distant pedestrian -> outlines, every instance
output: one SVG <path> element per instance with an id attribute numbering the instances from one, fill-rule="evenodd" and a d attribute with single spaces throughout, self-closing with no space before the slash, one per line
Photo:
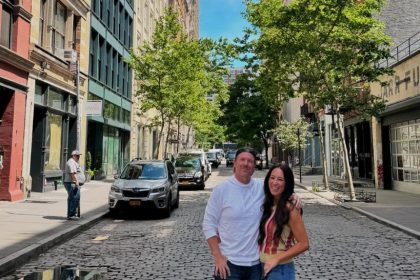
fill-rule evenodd
<path id="1" fill-rule="evenodd" d="M 256 160 L 256 153 L 252 149 L 246 148 L 237 150 L 234 162 L 234 175 L 225 180 L 215 187 L 208 201 L 203 221 L 203 230 L 214 260 L 214 279 L 257 280 L 261 279 L 262 273 L 261 265 L 259 260 L 258 239 L 258 232 L 260 221 L 262 214 L 262 206 L 264 198 L 264 191 L 262 181 L 251 178 L 255 170 Z M 300 199 L 296 196 L 292 196 L 293 203 L 300 207 Z"/>
<path id="2" fill-rule="evenodd" d="M 295 272 L 293 258 L 299 254 L 309 249 L 309 242 L 308 238 L 301 215 L 301 209 L 296 208 L 290 201 L 290 197 L 294 194 L 294 177 L 291 169 L 288 165 L 282 164 L 271 167 L 266 176 L 264 183 L 264 187 L 265 199 L 263 205 L 263 211 L 259 231 L 260 233 L 258 242 L 260 246 L 260 258 L 263 268 L 263 279 L 272 280 L 295 280 Z"/>
<path id="3" fill-rule="evenodd" d="M 72 151 L 70 159 L 67 161 L 65 169 L 64 180 L 64 185 L 66 189 L 68 194 L 67 205 L 67 219 L 71 220 L 75 220 L 79 218 L 77 215 L 77 210 L 79 206 L 80 202 L 80 187 L 84 182 L 79 162 L 80 157 L 81 153 L 77 150 Z"/>

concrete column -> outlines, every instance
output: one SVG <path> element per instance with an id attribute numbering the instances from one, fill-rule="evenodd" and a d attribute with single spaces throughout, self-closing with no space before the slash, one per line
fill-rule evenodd
<path id="1" fill-rule="evenodd" d="M 25 121 L 24 135 L 23 152 L 22 176 L 24 179 L 24 190 L 25 196 L 28 196 L 30 192 L 32 184 L 32 178 L 30 175 L 31 160 L 33 131 L 34 106 L 34 102 L 35 90 L 36 79 L 32 77 L 29 77 L 28 82 L 28 91 L 26 96 Z"/>

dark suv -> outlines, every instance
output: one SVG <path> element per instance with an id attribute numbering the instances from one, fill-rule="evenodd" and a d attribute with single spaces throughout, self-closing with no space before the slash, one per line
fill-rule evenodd
<path id="1" fill-rule="evenodd" d="M 218 167 L 221 163 L 221 159 L 216 152 L 207 152 L 207 157 L 209 162 L 213 167 L 218 168 Z"/>
<path id="2" fill-rule="evenodd" d="M 233 166 L 233 163 L 235 159 L 236 153 L 236 151 L 228 151 L 226 154 L 226 166 L 229 167 L 229 166 Z"/>
<path id="3" fill-rule="evenodd" d="M 205 189 L 205 174 L 201 171 L 204 171 L 200 162 L 200 158 L 194 155 L 184 155 L 178 157 L 175 162 L 175 168 L 178 174 L 179 182 L 180 187 L 197 187 L 201 189 Z"/>

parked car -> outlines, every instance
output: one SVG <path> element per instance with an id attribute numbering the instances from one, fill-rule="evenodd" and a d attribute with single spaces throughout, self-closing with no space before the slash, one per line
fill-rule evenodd
<path id="1" fill-rule="evenodd" d="M 234 151 L 230 150 L 232 151 L 227 151 L 226 156 L 226 165 L 227 167 L 232 166 L 233 166 L 233 163 L 235 159 L 236 153 L 236 151 Z"/>
<path id="2" fill-rule="evenodd" d="M 207 152 L 207 157 L 209 162 L 212 166 L 213 167 L 218 168 L 218 167 L 221 163 L 221 157 L 218 156 L 216 152 Z"/>
<path id="3" fill-rule="evenodd" d="M 207 157 L 206 153 L 202 150 L 191 150 L 189 151 L 185 151 L 178 154 L 177 158 L 181 156 L 192 155 L 190 156 L 195 156 L 199 158 L 202 166 L 202 171 L 204 175 L 206 181 L 211 174 L 211 165 L 208 160 Z"/>
<path id="4" fill-rule="evenodd" d="M 201 189 L 205 189 L 205 175 L 202 171 L 202 167 L 199 158 L 195 155 L 182 155 L 177 158 L 175 162 L 175 168 L 178 174 L 179 182 L 179 187 L 197 187 Z"/>
<path id="5" fill-rule="evenodd" d="M 116 176 L 116 179 L 112 185 L 109 194 L 109 209 L 112 214 L 118 214 L 120 209 L 132 210 L 136 211 L 147 208 L 153 208 L 161 212 L 164 216 L 169 217 L 173 208 L 179 208 L 179 199 L 178 176 L 173 164 L 168 160 L 155 160 L 151 161 L 135 159 L 126 165 L 120 176 Z"/>
<path id="6" fill-rule="evenodd" d="M 258 154 L 256 157 L 256 167 L 257 169 L 262 170 L 266 164 L 266 159 L 265 155 Z"/>
<path id="7" fill-rule="evenodd" d="M 218 157 L 221 161 L 223 157 L 224 159 L 225 154 L 223 150 L 224 149 L 209 149 L 208 152 L 216 152 L 217 157 Z"/>

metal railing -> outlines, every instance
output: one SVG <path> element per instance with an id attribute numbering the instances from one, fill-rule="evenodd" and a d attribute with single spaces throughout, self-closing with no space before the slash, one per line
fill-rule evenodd
<path id="1" fill-rule="evenodd" d="M 378 66 L 381 67 L 390 67 L 394 65 L 404 59 L 416 53 L 420 50 L 420 32 L 418 32 L 408 39 L 397 46 L 391 49 L 390 52 L 391 57 L 390 58 L 379 61 Z"/>

